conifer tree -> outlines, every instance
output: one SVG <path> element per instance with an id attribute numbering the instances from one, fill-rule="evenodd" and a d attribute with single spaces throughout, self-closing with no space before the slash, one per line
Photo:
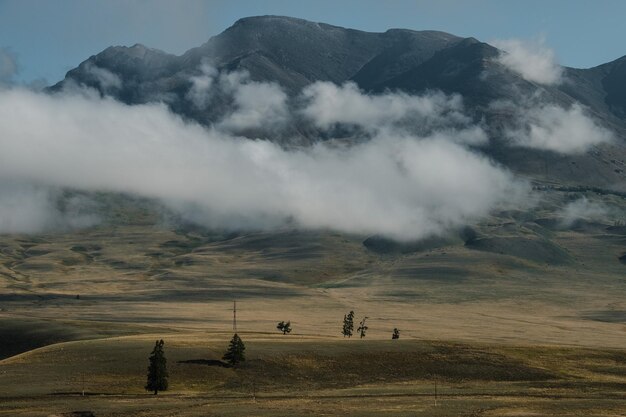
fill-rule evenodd
<path id="1" fill-rule="evenodd" d="M 345 338 L 346 336 L 350 338 L 352 336 L 354 327 L 354 311 L 350 311 L 347 315 L 344 315 L 342 333 Z"/>
<path id="2" fill-rule="evenodd" d="M 239 363 L 245 361 L 245 357 L 244 353 L 245 349 L 245 345 L 241 339 L 236 333 L 231 340 L 228 348 L 222 359 L 229 363 L 230 365 L 235 366 Z"/>
<path id="3" fill-rule="evenodd" d="M 145 387 L 146 391 L 153 391 L 155 395 L 160 391 L 167 390 L 168 386 L 168 374 L 166 366 L 166 360 L 163 347 L 165 345 L 163 340 L 156 341 L 155 346 L 149 358 L 149 364 L 147 378 L 147 383 Z"/>
<path id="4" fill-rule="evenodd" d="M 358 332 L 361 339 L 364 337 L 365 337 L 368 326 L 366 326 L 365 322 L 368 317 L 364 317 L 362 321 L 359 323 L 359 327 L 357 328 L 357 332 Z"/>
<path id="5" fill-rule="evenodd" d="M 401 338 L 400 337 L 400 332 L 398 328 L 394 328 L 392 335 L 392 338 L 393 340 Z"/>
<path id="6" fill-rule="evenodd" d="M 290 321 L 286 322 L 282 321 L 277 324 L 277 329 L 281 331 L 283 334 L 284 335 L 291 332 L 292 331 Z"/>

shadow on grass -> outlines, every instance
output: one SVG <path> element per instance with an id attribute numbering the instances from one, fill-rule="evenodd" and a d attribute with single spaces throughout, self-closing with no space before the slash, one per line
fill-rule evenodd
<path id="1" fill-rule="evenodd" d="M 229 364 L 220 360 L 204 359 L 189 359 L 191 360 L 178 361 L 179 364 L 196 364 L 210 366 L 216 366 L 225 368 L 229 368 L 233 367 Z"/>

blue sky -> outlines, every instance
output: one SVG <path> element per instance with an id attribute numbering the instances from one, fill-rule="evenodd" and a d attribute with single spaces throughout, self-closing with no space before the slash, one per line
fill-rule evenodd
<path id="1" fill-rule="evenodd" d="M 203 43 L 229 26 L 240 17 L 268 14 L 286 15 L 369 31 L 383 31 L 392 27 L 418 30 L 437 29 L 463 36 L 472 36 L 484 41 L 513 38 L 532 39 L 543 37 L 563 65 L 582 67 L 594 66 L 626 55 L 626 26 L 622 23 L 626 12 L 626 1 L 614 0 L 583 1 L 579 0 L 527 0 L 521 1 L 499 0 L 440 0 L 436 1 L 402 0 L 373 1 L 323 0 L 308 1 L 284 0 L 189 0 L 183 1 L 147 0 L 0 0 L 0 48 L 8 48 L 17 56 L 19 64 L 18 80 L 28 82 L 42 77 L 51 84 L 63 78 L 66 71 L 110 45 L 129 45 L 140 43 L 176 54 Z"/>

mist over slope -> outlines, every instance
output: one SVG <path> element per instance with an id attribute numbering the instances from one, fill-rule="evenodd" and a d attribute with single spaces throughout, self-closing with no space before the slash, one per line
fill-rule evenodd
<path id="1" fill-rule="evenodd" d="M 43 92 L 16 85 L 16 57 L 4 52 L 5 70 L 0 81 L 0 332 L 16 341 L 9 353 L 60 340 L 153 331 L 160 327 L 185 331 L 229 328 L 232 299 L 243 300 L 241 319 L 244 328 L 274 331 L 277 317 L 293 320 L 299 334 L 337 336 L 336 320 L 352 309 L 371 316 L 372 336 L 387 339 L 393 326 L 402 329 L 403 338 L 467 340 L 498 343 L 574 344 L 609 347 L 622 347 L 625 310 L 626 220 L 625 141 L 620 84 L 621 60 L 588 70 L 562 68 L 542 41 L 495 40 L 492 45 L 439 32 L 392 29 L 384 33 L 368 33 L 282 17 L 243 18 L 224 33 L 178 57 L 142 46 L 112 47 L 87 59 L 55 86 Z M 45 320 L 54 332 L 29 332 Z"/>
<path id="2" fill-rule="evenodd" d="M 371 33 L 281 16 L 260 16 L 241 19 L 218 36 L 180 56 L 174 56 L 140 45 L 129 47 L 112 47 L 88 59 L 69 72 L 64 80 L 52 88 L 57 91 L 75 84 L 89 86 L 129 104 L 164 102 L 175 113 L 208 126 L 223 122 L 238 134 L 252 138 L 263 138 L 282 144 L 311 144 L 328 138 L 353 137 L 352 120 L 336 120 L 333 131 L 321 130 L 297 113 L 290 118 L 281 106 L 298 107 L 304 90 L 314 83 L 327 82 L 340 86 L 349 82 L 365 94 L 390 92 L 402 94 L 419 95 L 434 91 L 462 97 L 467 117 L 485 127 L 489 142 L 482 152 L 518 172 L 543 179 L 621 188 L 626 179 L 621 163 L 626 155 L 623 138 L 612 147 L 587 148 L 605 142 L 607 135 L 594 129 L 594 124 L 605 126 L 621 138 L 626 134 L 624 115 L 626 96 L 619 87 L 626 82 L 622 59 L 590 69 L 576 69 L 561 67 L 545 44 L 512 40 L 495 40 L 494 46 L 471 38 L 461 38 L 444 32 L 391 29 L 383 33 Z M 257 114 L 262 123 L 225 121 L 230 113 L 242 108 L 258 108 L 271 107 L 269 114 Z M 224 80 L 220 74 L 246 74 L 247 80 Z M 579 136 L 571 147 L 562 144 L 571 134 Z M 255 83 L 268 84 L 270 89 L 253 91 Z M 532 145 L 509 151 L 510 143 Z M 250 85 L 243 91 L 235 85 L 243 81 Z M 555 145 L 547 138 L 556 137 L 561 143 Z M 537 166 L 537 160 L 545 161 L 543 170 Z M 268 125 L 278 118 L 280 127 Z M 351 110 L 344 105 L 342 112 Z"/>
<path id="3" fill-rule="evenodd" d="M 86 60 L 44 94 L 14 87 L 0 91 L 0 143 L 2 150 L 0 193 L 0 232 L 30 232 L 58 227 L 84 227 L 98 221 L 89 211 L 90 201 L 58 203 L 63 191 L 122 193 L 152 199 L 188 221 L 206 226 L 242 230 L 273 230 L 283 227 L 332 230 L 363 235 L 375 234 L 405 241 L 454 233 L 498 210 L 529 207 L 537 202 L 529 182 L 553 185 L 596 187 L 618 191 L 626 189 L 623 101 L 619 91 L 620 64 L 579 71 L 560 67 L 545 46 L 509 40 L 494 42 L 505 51 L 472 38 L 460 38 L 443 32 L 394 29 L 381 33 L 370 33 L 285 17 L 267 16 L 241 19 L 221 34 L 178 57 L 140 45 L 110 48 Z"/>

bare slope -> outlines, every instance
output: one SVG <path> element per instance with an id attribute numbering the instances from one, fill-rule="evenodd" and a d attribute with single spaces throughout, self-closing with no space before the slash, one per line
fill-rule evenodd
<path id="1" fill-rule="evenodd" d="M 389 339 L 393 327 L 399 327 L 407 338 L 622 347 L 625 302 L 624 264 L 620 259 L 626 251 L 626 238 L 621 227 L 611 225 L 609 217 L 604 221 L 581 220 L 566 226 L 558 212 L 564 203 L 581 195 L 552 191 L 552 200 L 531 210 L 500 213 L 458 236 L 410 244 L 395 251 L 365 246 L 372 238 L 334 233 L 287 230 L 281 232 L 226 234 L 191 227 L 175 228 L 147 222 L 150 216 L 139 210 L 122 222 L 79 231 L 37 236 L 3 236 L 0 241 L 0 320 L 4 337 L 18 336 L 29 340 L 17 343 L 24 350 L 52 342 L 142 331 L 147 328 L 227 330 L 230 326 L 232 300 L 239 300 L 241 325 L 249 330 L 272 331 L 279 320 L 291 320 L 297 334 L 331 337 L 339 335 L 341 317 L 353 308 L 359 317 L 370 316 L 370 338 Z M 588 198 L 600 201 L 615 211 L 624 206 L 622 196 L 588 194 Z M 21 350 L 2 344 L 3 357 Z"/>

